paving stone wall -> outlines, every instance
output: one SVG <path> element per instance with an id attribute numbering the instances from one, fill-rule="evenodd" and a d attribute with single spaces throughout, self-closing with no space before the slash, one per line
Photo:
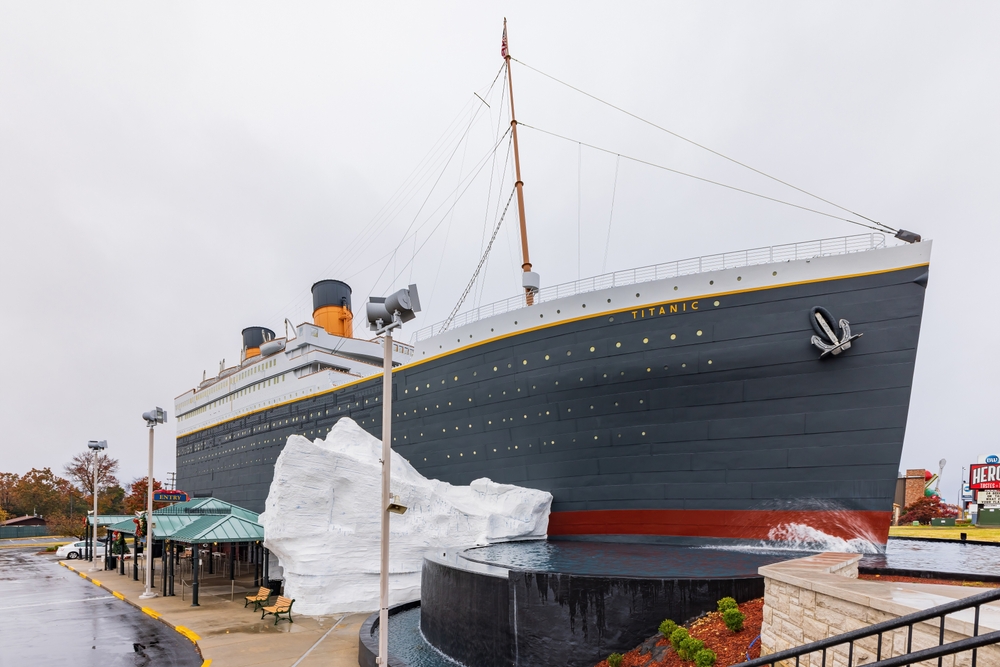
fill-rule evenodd
<path id="1" fill-rule="evenodd" d="M 888 612 L 844 597 L 860 597 L 848 591 L 839 596 L 830 586 L 824 586 L 827 592 L 818 592 L 807 585 L 800 585 L 765 576 L 765 600 L 761 638 L 762 654 L 770 654 L 899 617 L 905 614 Z M 914 628 L 912 651 L 939 645 L 939 626 L 937 622 L 917 624 Z M 881 659 L 906 653 L 908 632 L 904 629 L 883 635 Z M 857 666 L 876 662 L 877 637 L 855 643 L 852 665 Z M 825 664 L 829 667 L 848 667 L 848 645 L 828 649 Z M 1000 647 L 995 646 L 978 650 L 978 665 L 1000 665 Z M 971 667 L 971 652 L 943 658 L 943 667 Z M 945 643 L 969 636 L 950 628 L 972 624 L 954 623 L 946 623 Z M 818 652 L 800 659 L 800 667 L 818 667 L 824 664 L 822 654 Z M 857 579 L 857 560 L 837 570 L 834 574 Z M 937 659 L 920 665 L 938 665 Z"/>

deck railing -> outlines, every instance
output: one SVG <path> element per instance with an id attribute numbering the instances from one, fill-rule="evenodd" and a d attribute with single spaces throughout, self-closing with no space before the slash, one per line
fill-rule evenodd
<path id="1" fill-rule="evenodd" d="M 585 293 L 611 288 L 712 271 L 865 251 L 885 247 L 885 236 L 880 233 L 862 234 L 744 250 L 704 256 L 614 272 L 543 288 L 535 294 L 534 300 L 536 304 Z M 412 342 L 416 343 L 444 332 L 493 316 L 510 312 L 527 306 L 524 293 L 510 298 L 481 306 L 461 313 L 455 317 L 418 330 L 413 336 Z"/>

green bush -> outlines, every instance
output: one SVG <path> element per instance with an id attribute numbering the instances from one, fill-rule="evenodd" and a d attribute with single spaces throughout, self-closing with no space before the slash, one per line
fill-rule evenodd
<path id="1" fill-rule="evenodd" d="M 696 667 L 714 667 L 716 660 L 716 654 L 709 649 L 702 649 L 695 654 L 694 659 Z"/>
<path id="2" fill-rule="evenodd" d="M 607 660 L 609 667 L 620 667 L 623 660 L 623 655 L 619 653 L 613 653 L 608 656 Z"/>
<path id="3" fill-rule="evenodd" d="M 724 597 L 718 601 L 717 606 L 719 612 L 724 612 L 728 609 L 738 609 L 738 604 L 734 598 L 730 597 Z"/>
<path id="4" fill-rule="evenodd" d="M 679 648 L 677 652 L 679 657 L 685 661 L 689 661 L 694 660 L 696 654 L 700 651 L 704 649 L 704 642 L 698 638 L 689 637 L 680 642 Z"/>
<path id="5" fill-rule="evenodd" d="M 722 617 L 728 629 L 734 633 L 742 631 L 744 626 L 745 615 L 737 609 L 727 609 L 722 612 Z"/>
<path id="6" fill-rule="evenodd" d="M 685 628 L 679 627 L 670 635 L 669 640 L 675 652 L 679 652 L 680 643 L 689 637 L 688 632 Z"/>
<path id="7" fill-rule="evenodd" d="M 662 622 L 659 626 L 659 632 L 661 635 L 669 640 L 672 634 L 679 626 L 673 621 L 668 619 Z"/>

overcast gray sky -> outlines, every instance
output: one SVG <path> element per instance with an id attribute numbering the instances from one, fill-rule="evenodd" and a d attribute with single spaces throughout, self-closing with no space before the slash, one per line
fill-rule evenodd
<path id="1" fill-rule="evenodd" d="M 953 501 L 962 466 L 999 449 L 997 326 L 998 119 L 1000 115 L 998 3 L 908 2 L 471 3 L 1 3 L 0 10 L 0 347 L 5 354 L 0 392 L 0 470 L 22 473 L 33 467 L 60 467 L 91 438 L 107 439 L 126 481 L 145 473 L 146 439 L 141 413 L 157 404 L 170 410 L 171 422 L 157 430 L 157 477 L 174 468 L 173 398 L 239 356 L 241 328 L 259 323 L 281 332 L 285 316 L 298 323 L 311 317 L 307 290 L 318 278 L 342 278 L 354 285 L 356 302 L 412 280 L 422 286 L 422 326 L 447 317 L 476 267 L 484 234 L 511 187 L 500 183 L 505 148 L 453 208 L 446 196 L 474 172 L 503 122 L 496 75 L 503 16 L 508 18 L 514 57 L 704 144 L 894 227 L 913 229 L 935 242 L 902 468 L 948 465 L 942 490 Z M 624 161 L 602 153 L 524 128 L 520 148 L 533 262 L 546 286 L 601 272 L 610 222 L 608 271 L 711 253 L 866 231 Z M 807 205 L 814 203 L 552 83 L 515 62 L 515 97 L 520 121 L 590 143 Z M 505 223 L 473 301 L 483 303 L 517 294 L 517 228 Z M 422 189 L 410 199 L 392 197 L 421 163 Z M 369 245 L 351 243 L 373 219 L 381 225 Z M 441 136 L 447 163 L 421 161 Z M 419 204 L 440 175 L 424 210 Z"/>

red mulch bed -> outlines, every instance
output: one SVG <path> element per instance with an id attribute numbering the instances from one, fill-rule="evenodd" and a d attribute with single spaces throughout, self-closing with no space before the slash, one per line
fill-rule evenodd
<path id="1" fill-rule="evenodd" d="M 745 661 L 747 647 L 760 633 L 762 623 L 763 597 L 740 605 L 738 609 L 745 614 L 744 628 L 739 634 L 729 631 L 718 612 L 711 613 L 685 626 L 691 635 L 705 642 L 705 647 L 714 651 L 717 657 L 716 667 L 728 667 Z M 658 662 L 651 661 L 651 654 L 640 655 L 638 647 L 623 655 L 622 667 L 692 667 L 695 663 L 682 661 L 671 648 L 663 660 Z M 760 657 L 760 642 L 758 641 L 750 652 L 750 659 Z M 660 638 L 656 646 L 664 646 L 670 643 L 664 638 Z M 595 667 L 609 667 L 606 659 L 598 663 Z"/>
<path id="2" fill-rule="evenodd" d="M 887 582 L 916 583 L 935 584 L 957 586 L 982 587 L 996 588 L 1000 587 L 1000 583 L 975 581 L 948 580 L 942 579 L 928 579 L 916 577 L 889 575 L 869 574 L 859 574 L 858 579 Z"/>

